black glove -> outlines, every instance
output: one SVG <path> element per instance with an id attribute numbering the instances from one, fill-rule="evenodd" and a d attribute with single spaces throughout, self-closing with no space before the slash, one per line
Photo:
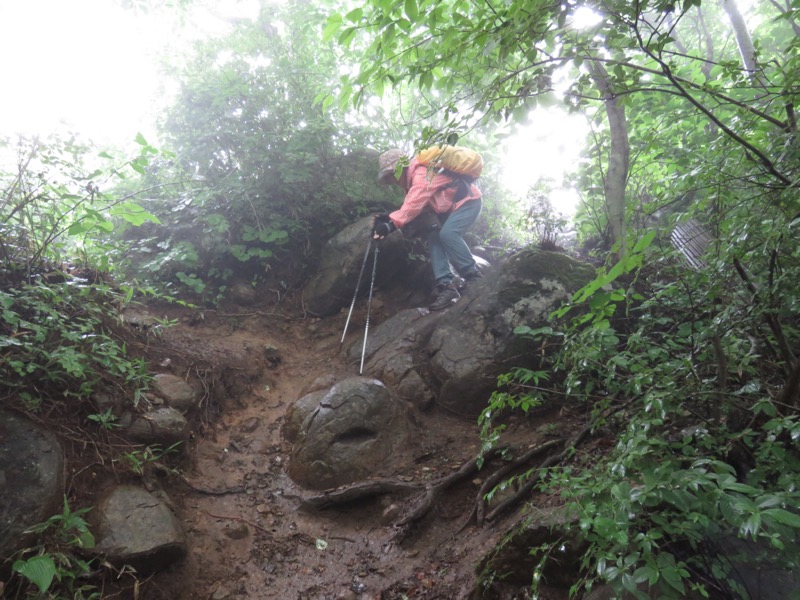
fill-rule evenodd
<path id="1" fill-rule="evenodd" d="M 378 217 L 376 217 L 376 222 L 373 231 L 374 237 L 381 239 L 388 235 L 392 232 L 397 229 L 393 222 L 391 220 L 387 221 L 378 221 Z"/>

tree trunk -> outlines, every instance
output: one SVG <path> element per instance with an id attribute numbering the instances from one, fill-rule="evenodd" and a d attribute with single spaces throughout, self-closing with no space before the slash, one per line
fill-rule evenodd
<path id="1" fill-rule="evenodd" d="M 608 219 L 613 244 L 619 247 L 618 253 L 621 258 L 626 252 L 625 192 L 629 167 L 630 151 L 624 106 L 619 102 L 611 84 L 608 73 L 601 62 L 592 60 L 589 64 L 592 79 L 603 97 L 610 130 L 611 144 L 604 186 Z"/>
<path id="2" fill-rule="evenodd" d="M 753 80 L 762 85 L 764 84 L 763 79 L 759 71 L 756 58 L 755 48 L 749 31 L 742 15 L 734 0 L 720 0 L 721 6 L 728 16 L 732 25 L 744 67 L 748 72 Z"/>

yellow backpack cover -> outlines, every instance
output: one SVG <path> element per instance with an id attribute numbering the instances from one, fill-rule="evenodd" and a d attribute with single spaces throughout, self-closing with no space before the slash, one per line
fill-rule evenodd
<path id="1" fill-rule="evenodd" d="M 437 169 L 441 168 L 476 180 L 481 174 L 484 161 L 479 153 L 467 148 L 448 145 L 442 146 L 433 146 L 420 151 L 417 156 L 420 163 L 431 168 Z"/>

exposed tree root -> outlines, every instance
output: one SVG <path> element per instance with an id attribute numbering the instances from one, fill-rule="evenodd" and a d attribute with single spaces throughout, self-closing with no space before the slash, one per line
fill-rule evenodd
<path id="1" fill-rule="evenodd" d="M 486 495 L 506 477 L 513 472 L 527 465 L 531 460 L 555 447 L 562 445 L 564 441 L 562 438 L 544 443 L 529 450 L 517 458 L 509 462 L 497 470 L 484 481 L 477 495 L 474 507 L 467 520 L 461 529 L 463 530 L 474 518 L 477 526 L 483 526 L 486 506 L 484 499 Z"/>
<path id="2" fill-rule="evenodd" d="M 363 498 L 398 492 L 411 492 L 420 490 L 420 485 L 391 479 L 378 479 L 364 482 L 323 492 L 318 495 L 302 499 L 300 509 L 322 509 L 355 501 Z"/>
<path id="3" fill-rule="evenodd" d="M 483 461 L 487 461 L 499 454 L 502 450 L 496 449 L 491 451 L 483 457 L 476 457 L 466 462 L 456 471 L 436 481 L 429 484 L 424 487 L 425 493 L 422 498 L 412 510 L 405 516 L 398 521 L 395 526 L 400 528 L 413 523 L 423 518 L 443 492 L 455 484 L 473 475 L 478 472 L 479 466 Z"/>
<path id="4" fill-rule="evenodd" d="M 304 498 L 301 503 L 302 509 L 323 509 L 333 506 L 346 504 L 364 498 L 378 495 L 404 493 L 417 493 L 417 497 L 413 505 L 394 525 L 397 530 L 395 541 L 405 536 L 410 526 L 422 519 L 449 488 L 477 473 L 482 462 L 488 462 L 507 451 L 507 448 L 496 448 L 482 457 L 476 457 L 462 464 L 458 470 L 437 480 L 424 484 L 399 481 L 395 479 L 382 479 L 363 482 L 327 491 L 315 496 Z M 557 439 L 541 444 L 527 451 L 499 468 L 486 479 L 481 487 L 474 506 L 463 528 L 474 519 L 479 526 L 486 520 L 491 520 L 503 511 L 520 501 L 529 493 L 538 477 L 533 477 L 525 486 L 525 493 L 521 490 L 512 498 L 504 502 L 485 517 L 485 495 L 508 475 L 525 467 L 534 459 L 551 450 L 564 446 L 564 439 Z M 551 455 L 538 465 L 540 469 L 550 466 L 562 458 L 564 451 Z M 579 441 L 576 437 L 570 447 Z"/>
<path id="5" fill-rule="evenodd" d="M 421 497 L 413 508 L 394 525 L 398 527 L 403 527 L 423 518 L 443 492 L 455 484 L 471 476 L 477 472 L 482 459 L 488 461 L 505 449 L 494 449 L 482 457 L 476 457 L 466 462 L 456 471 L 435 481 L 424 484 L 399 481 L 395 479 L 384 479 L 372 480 L 334 489 L 302 500 L 300 507 L 306 509 L 321 509 L 336 505 L 346 504 L 367 497 L 400 492 L 405 493 L 422 492 Z"/>
<path id="6" fill-rule="evenodd" d="M 518 489 L 514 495 L 498 505 L 490 512 L 486 516 L 486 520 L 493 520 L 502 513 L 529 497 L 531 492 L 546 469 L 562 461 L 568 453 L 572 452 L 575 448 L 581 444 L 591 431 L 591 426 L 588 426 L 579 432 L 568 442 L 560 453 L 549 456 L 539 464 L 537 473 L 529 477 L 526 483 Z"/>
<path id="7" fill-rule="evenodd" d="M 529 498 L 531 492 L 546 469 L 560 462 L 589 436 L 592 427 L 587 426 L 570 439 L 561 438 L 543 443 L 522 453 L 499 468 L 486 478 L 478 493 L 473 507 L 460 532 L 473 522 L 480 527 L 487 521 L 492 521 L 506 511 Z M 301 509 L 324 509 L 332 506 L 343 505 L 364 498 L 386 494 L 404 494 L 417 493 L 416 499 L 411 507 L 394 525 L 397 532 L 393 541 L 399 541 L 407 534 L 411 526 L 422 519 L 449 488 L 477 473 L 482 462 L 487 462 L 506 452 L 509 448 L 497 448 L 482 457 L 476 457 L 462 464 L 458 470 L 444 477 L 426 484 L 399 481 L 395 479 L 382 479 L 363 482 L 326 491 L 318 495 L 305 498 L 301 501 Z M 485 497 L 487 493 L 507 477 L 529 467 L 530 463 L 542 455 L 546 456 L 534 466 L 535 471 L 515 493 L 488 512 Z M 560 448 L 560 452 L 549 453 Z"/>

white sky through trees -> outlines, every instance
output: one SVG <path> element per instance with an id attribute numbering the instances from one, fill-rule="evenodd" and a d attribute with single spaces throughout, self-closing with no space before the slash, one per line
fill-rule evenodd
<path id="1" fill-rule="evenodd" d="M 127 10 L 110 0 L 12 0 L 0 3 L 0 55 L 6 57 L 3 67 L 5 90 L 0 96 L 0 135 L 49 135 L 58 131 L 74 131 L 100 144 L 128 146 L 140 131 L 149 140 L 153 140 L 158 109 L 167 101 L 169 85 L 159 74 L 159 57 L 165 53 L 179 51 L 188 41 L 199 36 L 224 33 L 226 15 L 255 16 L 259 4 L 251 0 L 213 3 L 214 9 L 195 11 L 188 27 L 178 28 L 178 16 L 166 10 L 157 13 Z M 530 126 L 520 128 L 522 135 L 507 140 L 506 183 L 522 197 L 538 176 L 554 176 L 560 184 L 560 173 L 575 164 L 585 125 L 580 117 L 566 119 L 553 109 L 543 118 L 534 117 Z"/>
<path id="2" fill-rule="evenodd" d="M 57 130 L 72 130 L 100 143 L 125 144 L 133 139 L 138 131 L 151 129 L 158 109 L 166 99 L 165 82 L 159 73 L 159 57 L 180 50 L 193 38 L 222 33 L 228 25 L 222 16 L 253 14 L 258 5 L 254 0 L 213 2 L 213 12 L 199 6 L 186 26 L 178 27 L 179 16 L 174 9 L 152 9 L 148 12 L 127 10 L 112 0 L 8 0 L 0 4 L 0 55 L 4 56 L 4 93 L 0 95 L 0 133 L 47 135 Z"/>
<path id="3" fill-rule="evenodd" d="M 153 30 L 153 25 L 108 1 L 92 0 L 69 2 L 53 0 L 4 1 L 0 6 L 0 55 L 6 57 L 3 68 L 5 93 L 0 96 L 0 131 L 5 134 L 17 133 L 47 135 L 58 129 L 71 129 L 93 139 L 116 142 L 118 136 L 133 137 L 146 115 L 158 83 L 154 52 L 158 50 L 159 31 Z"/>
<path id="4" fill-rule="evenodd" d="M 0 54 L 3 58 L 4 91 L 0 96 L 0 134 L 48 135 L 58 130 L 73 130 L 101 144 L 128 145 L 139 131 L 152 139 L 158 110 L 167 101 L 168 85 L 159 74 L 158 60 L 164 53 L 177 51 L 194 37 L 224 33 L 227 16 L 255 16 L 259 7 L 256 0 L 232 0 L 211 2 L 206 10 L 200 1 L 194 5 L 188 27 L 178 28 L 178 15 L 167 9 L 149 12 L 126 10 L 112 0 L 7 0 L 0 3 Z M 530 123 L 519 127 L 517 135 L 502 142 L 506 151 L 504 166 L 506 183 L 517 195 L 524 196 L 529 186 L 540 178 L 550 178 L 557 189 L 562 183 L 563 172 L 574 170 L 588 127 L 584 118 L 553 107 L 533 113 Z M 560 190 L 551 195 L 558 210 L 570 212 L 577 199 L 575 192 Z M 748 8 L 751 1 L 739 0 L 741 8 Z"/>

